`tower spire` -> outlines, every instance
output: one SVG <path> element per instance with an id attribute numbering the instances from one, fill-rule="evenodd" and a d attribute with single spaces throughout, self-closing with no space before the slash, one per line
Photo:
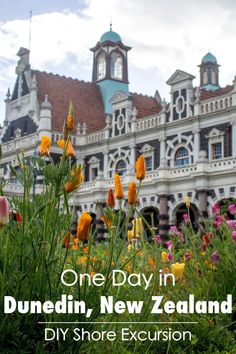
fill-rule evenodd
<path id="1" fill-rule="evenodd" d="M 112 15 L 110 15 L 110 31 L 112 31 Z"/>

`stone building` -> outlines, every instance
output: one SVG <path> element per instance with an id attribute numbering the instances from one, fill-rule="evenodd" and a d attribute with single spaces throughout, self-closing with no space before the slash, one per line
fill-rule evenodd
<path id="1" fill-rule="evenodd" d="M 11 177 L 9 163 L 17 167 L 16 154 L 23 149 L 26 157 L 37 153 L 41 135 L 48 135 L 52 140 L 51 155 L 56 162 L 61 153 L 55 142 L 61 137 L 63 122 L 67 115 L 69 100 L 74 103 L 76 128 L 72 135 L 77 161 L 85 165 L 85 182 L 70 201 L 78 207 L 78 214 L 82 211 L 91 211 L 100 217 L 97 204 L 106 202 L 107 191 L 113 186 L 113 176 L 115 172 L 121 174 L 125 191 L 130 181 L 134 179 L 134 166 L 139 153 L 145 156 L 147 172 L 139 197 L 139 209 L 150 222 L 152 214 L 154 223 L 163 234 L 171 224 L 180 223 L 185 209 L 184 201 L 187 194 L 191 201 L 191 217 L 194 222 L 211 212 L 211 205 L 218 200 L 236 197 L 235 183 L 236 161 L 236 79 L 232 85 L 221 88 L 219 82 L 219 66 L 214 55 L 208 53 L 203 57 L 200 66 L 200 87 L 193 86 L 194 76 L 178 69 L 166 82 L 170 87 L 170 98 L 168 103 L 162 100 L 158 92 L 152 97 L 130 92 L 128 77 L 128 53 L 131 48 L 123 44 L 121 37 L 115 32 L 111 30 L 102 35 L 99 41 L 91 50 L 93 55 L 92 82 L 86 82 L 32 69 L 29 61 L 29 51 L 22 47 L 17 54 L 20 58 L 16 67 L 16 80 L 12 95 L 8 89 L 5 101 L 6 111 L 4 123 L 1 133 L 3 156 L 1 163 L 1 175 L 10 182 L 6 187 L 6 193 L 20 195 L 22 191 L 18 181 Z M 36 191 L 40 189 L 40 185 L 35 184 Z"/>

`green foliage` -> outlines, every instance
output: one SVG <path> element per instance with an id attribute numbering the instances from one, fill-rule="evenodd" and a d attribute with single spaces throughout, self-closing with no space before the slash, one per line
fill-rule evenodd
<path id="1" fill-rule="evenodd" d="M 110 207 L 102 211 L 112 223 L 112 227 L 107 224 L 109 241 L 95 245 L 96 232 L 90 234 L 88 246 L 80 242 L 79 250 L 62 247 L 65 236 L 69 232 L 72 220 L 68 207 L 67 195 L 63 191 L 63 186 L 69 176 L 71 166 L 66 158 L 58 166 L 39 158 L 33 158 L 27 161 L 23 158 L 18 160 L 22 168 L 20 173 L 13 169 L 12 173 L 16 174 L 24 188 L 23 198 L 11 198 L 11 208 L 21 213 L 23 217 L 22 223 L 13 220 L 1 230 L 0 241 L 0 281 L 1 301 L 6 294 L 12 296 L 17 300 L 39 300 L 43 302 L 49 300 L 54 302 L 60 299 L 61 294 L 71 294 L 75 299 L 84 300 L 89 308 L 93 309 L 91 317 L 87 318 L 82 314 L 21 314 L 15 313 L 7 315 L 3 313 L 3 305 L 0 309 L 0 353 L 7 353 L 127 353 L 231 353 L 236 353 L 235 330 L 236 317 L 234 304 L 234 313 L 229 315 L 217 314 L 194 314 L 184 315 L 176 314 L 168 315 L 164 313 L 160 315 L 151 314 L 152 303 L 150 298 L 154 295 L 163 295 L 165 300 L 186 300 L 190 294 L 194 294 L 197 300 L 215 300 L 222 301 L 226 299 L 227 294 L 232 294 L 235 302 L 236 266 L 235 245 L 228 227 L 224 222 L 218 230 L 214 229 L 212 220 L 207 220 L 200 233 L 194 232 L 191 224 L 182 226 L 185 243 L 181 242 L 177 234 L 171 235 L 173 262 L 183 262 L 187 251 L 191 258 L 185 261 L 184 277 L 173 286 L 170 281 L 166 286 L 161 286 L 158 281 L 159 269 L 170 273 L 170 262 L 164 263 L 161 254 L 165 247 L 155 242 L 155 230 L 143 220 L 154 239 L 154 243 L 148 243 L 144 231 L 140 240 L 130 242 L 128 248 L 126 239 L 129 218 L 135 210 L 138 217 L 143 217 L 132 207 L 128 210 L 126 220 L 121 209 L 115 213 Z M 76 326 L 90 331 L 101 330 L 114 330 L 119 334 L 122 324 L 92 324 L 87 322 L 144 322 L 148 324 L 128 324 L 132 332 L 145 329 L 153 332 L 170 328 L 181 331 L 192 331 L 192 341 L 130 341 L 124 342 L 120 340 L 99 342 L 89 341 L 74 341 L 72 330 L 65 340 L 45 342 L 44 335 L 45 322 L 70 321 L 85 322 Z M 112 295 L 116 301 L 144 300 L 144 308 L 140 314 L 130 314 L 126 311 L 122 314 L 100 314 L 100 299 L 102 295 Z M 116 269 L 121 269 L 128 274 L 133 273 L 154 274 L 154 281 L 146 291 L 143 286 L 133 287 L 127 284 L 120 287 L 112 287 L 112 272 Z M 61 272 L 67 269 L 73 269 L 76 273 L 103 274 L 106 280 L 103 286 L 97 287 L 84 281 L 80 287 L 78 283 L 67 288 L 61 281 Z M 44 177 L 43 194 L 31 194 L 35 169 Z M 160 322 L 184 322 L 195 321 L 199 324 L 172 324 L 164 325 L 147 323 Z M 212 263 L 211 255 L 214 251 L 218 252 L 221 261 L 217 264 Z M 207 235 L 209 242 L 203 253 L 203 235 Z"/>

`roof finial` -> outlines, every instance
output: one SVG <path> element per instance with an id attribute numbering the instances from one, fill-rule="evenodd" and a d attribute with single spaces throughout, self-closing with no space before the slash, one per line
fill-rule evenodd
<path id="1" fill-rule="evenodd" d="M 31 48 L 31 35 L 32 27 L 31 29 L 32 17 L 32 10 L 30 10 L 29 19 L 29 52 Z"/>
<path id="2" fill-rule="evenodd" d="M 112 31 L 112 15 L 110 15 L 110 31 Z"/>

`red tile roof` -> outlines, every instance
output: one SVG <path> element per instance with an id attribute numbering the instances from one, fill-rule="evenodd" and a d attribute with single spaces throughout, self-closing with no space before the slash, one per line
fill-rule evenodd
<path id="1" fill-rule="evenodd" d="M 200 96 L 200 100 L 202 101 L 216 97 L 227 94 L 231 91 L 232 91 L 233 87 L 233 86 L 228 85 L 228 86 L 219 89 L 215 91 L 207 91 L 203 89 L 200 89 L 201 94 Z"/>
<path id="2" fill-rule="evenodd" d="M 136 107 L 137 111 L 138 111 L 137 118 L 141 118 L 155 114 L 160 112 L 162 108 L 158 103 L 156 99 L 153 97 L 148 96 L 140 94 L 135 93 L 131 93 L 131 97 L 133 98 L 133 106 Z"/>
<path id="3" fill-rule="evenodd" d="M 45 95 L 48 95 L 48 100 L 51 104 L 52 108 L 52 129 L 58 131 L 62 131 L 64 121 L 67 117 L 69 104 L 70 99 L 73 103 L 75 112 L 75 128 L 78 122 L 87 124 L 87 132 L 93 132 L 102 129 L 105 125 L 105 120 L 106 114 L 104 113 L 103 100 L 99 89 L 95 84 L 61 76 L 35 70 L 31 72 L 36 75 L 36 77 L 38 88 L 38 99 L 41 104 L 45 99 Z"/>
<path id="4" fill-rule="evenodd" d="M 78 122 L 81 124 L 86 123 L 87 125 L 87 132 L 93 132 L 101 129 L 105 127 L 105 116 L 103 102 L 99 87 L 95 84 L 78 80 L 40 71 L 32 70 L 32 74 L 36 75 L 38 90 L 38 99 L 41 104 L 45 99 L 45 95 L 48 95 L 48 100 L 52 107 L 52 129 L 58 131 L 62 131 L 64 120 L 66 119 L 70 100 L 73 102 L 75 113 L 75 128 Z M 160 112 L 161 107 L 155 98 L 140 94 L 134 93 L 130 93 L 133 100 L 133 105 L 138 111 L 137 118 L 141 118 L 155 114 Z"/>

